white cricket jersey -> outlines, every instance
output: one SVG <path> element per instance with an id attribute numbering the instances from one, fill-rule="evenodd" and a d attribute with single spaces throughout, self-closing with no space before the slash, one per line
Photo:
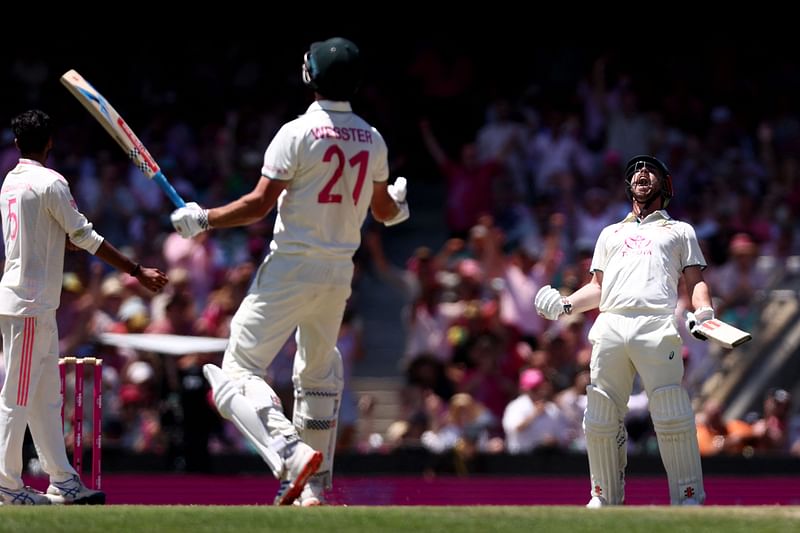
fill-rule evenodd
<path id="1" fill-rule="evenodd" d="M 262 175 L 270 179 L 285 180 L 290 182 L 278 201 L 278 212 L 270 248 L 274 252 L 328 259 L 350 259 L 360 245 L 361 229 L 371 202 L 374 182 L 385 182 L 388 178 L 388 155 L 385 141 L 377 130 L 353 112 L 350 103 L 322 100 L 312 103 L 305 113 L 282 127 L 265 151 Z"/>
<path id="2" fill-rule="evenodd" d="M 604 228 L 597 241 L 590 270 L 603 272 L 602 289 L 599 311 L 616 311 L 644 310 L 650 312 L 673 313 L 677 303 L 677 290 L 679 279 L 684 269 L 690 266 L 707 267 L 692 225 L 672 219 L 665 210 L 653 212 L 640 223 L 632 213 L 622 221 Z"/>
<path id="3" fill-rule="evenodd" d="M 35 316 L 58 308 L 62 288 L 65 241 L 67 233 L 74 244 L 94 254 L 104 240 L 92 228 L 85 216 L 78 211 L 67 182 L 60 174 L 45 167 L 33 160 L 21 158 L 17 166 L 7 174 L 0 190 L 0 214 L 2 218 L 3 236 L 6 252 L 6 260 L 3 275 L 0 281 L 0 315 Z"/>

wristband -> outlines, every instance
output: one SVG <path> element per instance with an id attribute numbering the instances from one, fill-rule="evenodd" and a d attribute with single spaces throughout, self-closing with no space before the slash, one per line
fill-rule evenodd
<path id="1" fill-rule="evenodd" d="M 207 209 L 203 209 L 200 214 L 198 218 L 198 223 L 199 227 L 205 231 L 207 231 L 210 227 L 208 218 L 208 214 L 209 210 Z"/>
<path id="2" fill-rule="evenodd" d="M 141 273 L 142 268 L 140 263 L 136 263 L 135 267 L 128 273 L 133 277 L 138 277 Z"/>

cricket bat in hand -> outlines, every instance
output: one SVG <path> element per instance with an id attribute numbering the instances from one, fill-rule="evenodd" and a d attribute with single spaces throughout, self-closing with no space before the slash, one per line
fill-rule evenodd
<path id="1" fill-rule="evenodd" d="M 705 321 L 691 330 L 692 334 L 697 334 L 718 343 L 726 348 L 731 349 L 751 340 L 752 338 L 751 334 L 733 326 L 719 319 L 716 318 Z"/>
<path id="2" fill-rule="evenodd" d="M 159 166 L 146 148 L 125 121 L 99 92 L 75 70 L 71 69 L 61 76 L 60 81 L 96 119 L 113 139 L 120 145 L 138 169 L 159 186 L 176 207 L 184 207 L 185 203 L 172 186 L 161 171 Z"/>

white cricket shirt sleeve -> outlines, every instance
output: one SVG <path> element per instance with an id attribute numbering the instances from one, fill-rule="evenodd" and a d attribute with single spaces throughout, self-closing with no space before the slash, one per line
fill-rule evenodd
<path id="1" fill-rule="evenodd" d="M 692 266 L 698 266 L 702 269 L 706 268 L 707 264 L 698 241 L 694 227 L 687 223 L 679 224 L 683 230 L 685 235 L 684 240 L 686 246 L 682 269 Z"/>
<path id="2" fill-rule="evenodd" d="M 292 178 L 295 173 L 298 160 L 299 137 L 293 131 L 289 124 L 285 124 L 278 132 L 269 145 L 265 152 L 263 164 L 261 171 L 262 176 L 272 179 L 286 180 Z"/>
<path id="3" fill-rule="evenodd" d="M 373 166 L 370 170 L 371 179 L 375 182 L 384 182 L 388 181 L 389 176 L 388 149 L 385 141 L 377 129 L 373 127 L 371 132 L 376 140 L 376 155 L 370 159 Z"/>
<path id="4" fill-rule="evenodd" d="M 65 182 L 58 180 L 52 182 L 48 188 L 47 201 L 46 207 L 53 218 L 65 231 L 72 243 L 94 255 L 104 240 L 93 228 L 93 224 L 79 211 L 69 188 Z"/>
<path id="5" fill-rule="evenodd" d="M 608 257 L 606 249 L 606 241 L 610 232 L 612 232 L 617 225 L 616 225 L 608 226 L 602 230 L 596 242 L 593 257 L 590 268 L 590 272 L 594 273 L 596 271 L 604 272 Z"/>

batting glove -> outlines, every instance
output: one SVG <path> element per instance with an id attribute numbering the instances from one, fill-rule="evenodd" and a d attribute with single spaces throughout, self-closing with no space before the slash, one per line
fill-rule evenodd
<path id="1" fill-rule="evenodd" d="M 549 285 L 545 285 L 537 292 L 534 302 L 538 314 L 543 317 L 550 320 L 557 320 L 563 314 L 570 314 L 572 310 L 572 306 L 568 299 L 560 294 L 559 291 Z"/>
<path id="2" fill-rule="evenodd" d="M 407 180 L 403 177 L 398 177 L 393 184 L 388 185 L 388 193 L 398 206 L 399 210 L 398 214 L 393 218 L 383 222 L 385 226 L 392 226 L 400 223 L 406 220 L 410 217 L 410 212 L 408 204 L 406 201 L 407 187 Z"/>
<path id="3" fill-rule="evenodd" d="M 709 307 L 702 307 L 697 309 L 694 313 L 687 311 L 686 327 L 689 332 L 696 338 L 704 341 L 707 340 L 706 336 L 701 332 L 700 327 L 705 321 L 714 319 L 715 317 L 713 308 Z"/>
<path id="4" fill-rule="evenodd" d="M 189 202 L 185 207 L 179 208 L 172 212 L 171 217 L 172 224 L 176 231 L 183 237 L 188 239 L 193 237 L 204 231 L 208 230 L 209 226 L 208 219 L 208 210 L 201 208 L 196 202 Z"/>

